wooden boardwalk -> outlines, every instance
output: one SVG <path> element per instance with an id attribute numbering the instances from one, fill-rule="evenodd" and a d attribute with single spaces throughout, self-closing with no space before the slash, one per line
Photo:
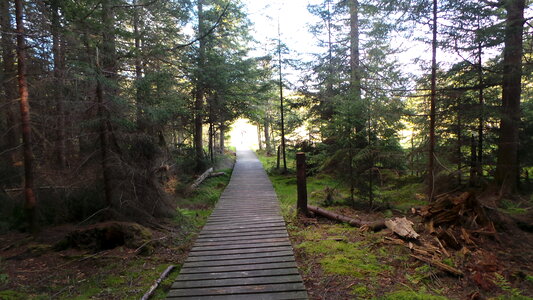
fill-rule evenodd
<path id="1" fill-rule="evenodd" d="M 307 299 L 307 293 L 295 263 L 292 247 L 287 234 L 284 221 L 280 214 L 278 201 L 271 183 L 255 154 L 249 150 L 238 150 L 237 160 L 230 183 L 226 188 L 213 212 L 198 238 L 169 293 L 166 299 Z"/>

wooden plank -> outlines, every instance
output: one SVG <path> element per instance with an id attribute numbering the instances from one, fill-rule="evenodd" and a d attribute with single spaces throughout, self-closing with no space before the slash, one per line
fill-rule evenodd
<path id="1" fill-rule="evenodd" d="M 256 224 L 238 225 L 214 226 L 208 226 L 206 225 L 203 230 L 204 231 L 208 232 L 212 231 L 231 230 L 246 229 L 259 228 L 280 227 L 285 227 L 285 223 L 283 222 L 277 222 L 275 223 Z"/>
<path id="2" fill-rule="evenodd" d="M 242 254 L 243 253 L 236 254 L 224 255 L 202 256 L 198 256 L 190 257 L 186 260 L 189 262 L 200 261 L 213 261 L 222 260 L 241 259 L 252 258 L 273 257 L 280 256 L 293 255 L 293 250 L 286 250 L 284 251 L 263 252 L 257 253 L 252 253 Z"/>
<path id="3" fill-rule="evenodd" d="M 189 261 L 185 262 L 182 268 L 192 268 L 218 266 L 230 266 L 239 265 L 262 264 L 270 263 L 287 262 L 291 262 L 295 261 L 294 257 L 291 253 L 290 255 L 280 256 L 265 257 L 253 258 L 233 259 L 229 260 L 201 261 Z"/>
<path id="4" fill-rule="evenodd" d="M 201 235 L 202 234 L 209 234 L 226 233 L 230 233 L 249 232 L 253 232 L 266 231 L 280 229 L 284 229 L 286 225 L 280 225 L 276 226 L 272 226 L 267 228 L 250 228 L 230 229 L 214 229 L 202 231 Z"/>
<path id="5" fill-rule="evenodd" d="M 260 239 L 277 238 L 288 238 L 288 234 L 284 232 L 279 232 L 275 233 L 267 232 L 268 233 L 257 235 L 250 235 L 242 236 L 230 237 L 224 236 L 226 237 L 198 237 L 196 240 L 197 243 L 211 242 L 226 241 L 231 241 L 231 242 L 243 240 L 248 240 L 252 237 L 256 240 Z"/>
<path id="6" fill-rule="evenodd" d="M 171 289 L 168 295 L 169 297 L 182 296 L 197 296 L 220 295 L 231 295 L 242 294 L 259 293 L 278 292 L 282 292 L 305 291 L 305 288 L 301 282 L 297 283 L 268 284 L 262 285 L 255 285 L 232 287 L 234 286 L 226 287 L 200 288 L 178 289 Z"/>
<path id="7" fill-rule="evenodd" d="M 241 226 L 250 227 L 250 225 L 268 225 L 273 224 L 286 226 L 284 220 L 251 220 L 251 221 L 244 219 L 246 220 L 233 220 L 215 221 L 211 221 L 207 222 L 204 228 L 211 228 L 213 227 L 222 228 L 234 226 Z"/>
<path id="8" fill-rule="evenodd" d="M 204 273 L 227 272 L 238 271 L 261 270 L 273 269 L 284 268 L 292 268 L 290 267 L 296 268 L 295 262 L 282 262 L 278 263 L 270 263 L 260 264 L 246 265 L 224 266 L 209 267 L 189 268 L 182 268 L 180 273 L 185 274 Z"/>
<path id="9" fill-rule="evenodd" d="M 288 237 L 284 236 L 283 237 L 279 237 L 269 238 L 270 237 L 263 238 L 259 237 L 255 238 L 243 239 L 236 241 L 227 241 L 229 240 L 223 241 L 197 241 L 194 246 L 201 247 L 221 246 L 224 245 L 241 245 L 252 244 L 269 243 L 286 242 L 288 241 Z"/>
<path id="10" fill-rule="evenodd" d="M 279 228 L 275 229 L 271 229 L 263 231 L 256 231 L 234 232 L 229 232 L 227 233 L 223 232 L 218 233 L 202 234 L 202 233 L 196 238 L 198 239 L 202 239 L 219 238 L 221 239 L 228 238 L 248 237 L 253 236 L 260 236 L 274 234 L 286 234 L 286 230 L 282 228 Z"/>
<path id="11" fill-rule="evenodd" d="M 181 274 L 176 280 L 176 282 L 183 281 L 204 280 L 217 279 L 240 278 L 248 278 L 270 276 L 297 275 L 300 274 L 296 268 L 281 268 L 279 269 L 253 270 L 244 271 L 222 272 L 203 273 L 195 274 Z"/>
<path id="12" fill-rule="evenodd" d="M 180 289 L 206 287 L 219 287 L 230 286 L 253 285 L 263 284 L 286 283 L 294 283 L 301 282 L 301 278 L 300 275 L 284 275 L 282 276 L 252 277 L 242 278 L 220 279 L 203 280 L 187 281 L 178 281 L 174 283 L 171 287 L 171 289 Z"/>
<path id="13" fill-rule="evenodd" d="M 290 242 L 287 240 L 288 241 L 270 242 L 251 244 L 238 244 L 240 243 L 226 245 L 208 246 L 194 246 L 191 251 L 207 251 L 224 250 L 241 249 L 256 248 L 260 248 L 276 246 L 291 246 Z"/>
<path id="14" fill-rule="evenodd" d="M 187 296 L 181 297 L 177 296 L 173 296 L 166 299 L 177 299 L 200 300 L 262 300 L 300 300 L 307 299 L 307 293 L 303 291 L 297 291 L 295 292 L 288 292 L 262 293 L 253 293 L 233 295 L 220 295 L 198 296 L 191 297 Z"/>
<path id="15" fill-rule="evenodd" d="M 291 250 L 292 252 L 292 246 L 288 245 L 282 246 L 272 246 L 255 248 L 239 249 L 226 250 L 200 251 L 196 251 L 189 253 L 189 257 L 203 256 L 222 255 L 229 254 L 227 255 L 235 254 L 258 253 L 263 253 L 276 251 Z"/>

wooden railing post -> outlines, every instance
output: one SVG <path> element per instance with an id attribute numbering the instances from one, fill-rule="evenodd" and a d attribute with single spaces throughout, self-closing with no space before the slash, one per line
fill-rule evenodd
<path id="1" fill-rule="evenodd" d="M 307 206 L 307 199 L 306 176 L 306 172 L 305 153 L 301 152 L 296 153 L 297 173 L 297 196 L 298 194 L 297 203 L 297 210 L 299 214 L 308 215 Z"/>

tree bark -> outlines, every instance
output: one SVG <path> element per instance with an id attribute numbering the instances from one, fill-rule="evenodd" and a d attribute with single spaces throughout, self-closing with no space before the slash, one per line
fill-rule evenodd
<path id="1" fill-rule="evenodd" d="M 257 128 L 258 144 L 259 150 L 263 150 L 263 146 L 261 134 L 261 125 L 258 121 L 257 124 Z"/>
<path id="2" fill-rule="evenodd" d="M 62 55 L 61 42 L 61 27 L 58 0 L 53 0 L 51 3 L 52 24 L 51 28 L 52 38 L 52 47 L 54 67 L 54 72 L 53 70 L 55 84 L 54 89 L 55 98 L 57 106 L 57 129 L 56 146 L 57 161 L 61 169 L 66 168 L 66 149 L 65 120 L 65 111 L 64 104 L 65 100 L 63 94 L 63 84 L 62 80 L 64 71 L 64 56 Z"/>
<path id="3" fill-rule="evenodd" d="M 265 142 L 266 154 L 269 155 L 271 154 L 272 150 L 270 138 L 270 133 L 269 129 L 270 123 L 268 114 L 265 118 L 263 127 L 264 133 Z"/>
<path id="4" fill-rule="evenodd" d="M 518 153 L 519 141 L 520 104 L 521 90 L 521 80 L 522 72 L 521 63 L 523 52 L 523 42 L 522 38 L 525 19 L 524 18 L 525 0 L 509 0 L 504 2 L 504 7 L 507 12 L 504 43 L 502 102 L 502 116 L 501 118 L 496 171 L 495 175 L 496 183 L 501 186 L 504 193 L 511 193 L 516 191 L 519 175 Z"/>
<path id="5" fill-rule="evenodd" d="M 11 33 L 13 32 L 10 20 L 10 1 L 0 1 L 0 25 L 2 48 L 2 55 L 4 79 L 1 86 L 4 88 L 5 102 L 6 132 L 6 147 L 9 149 L 15 149 L 20 143 L 20 137 L 18 121 L 15 104 L 18 97 L 17 94 L 16 79 L 17 75 L 15 69 L 15 63 L 14 59 L 15 51 L 15 47 Z M 15 150 L 10 151 L 10 158 L 13 164 L 16 160 Z"/>
<path id="6" fill-rule="evenodd" d="M 16 22 L 17 44 L 18 80 L 20 99 L 21 125 L 22 133 L 24 163 L 25 185 L 24 191 L 25 197 L 25 208 L 27 215 L 29 228 L 33 233 L 36 229 L 36 208 L 37 202 L 33 190 L 34 178 L 32 144 L 31 137 L 31 128 L 30 111 L 28 91 L 28 87 L 26 79 L 26 47 L 24 33 L 24 24 L 23 13 L 24 9 L 22 0 L 15 0 Z"/>
<path id="7" fill-rule="evenodd" d="M 101 0 L 102 10 L 102 35 L 103 41 L 101 55 L 102 66 L 98 64 L 100 59 L 97 55 L 97 67 L 98 77 L 96 91 L 98 103 L 98 115 L 100 122 L 99 136 L 100 140 L 103 177 L 106 202 L 111 206 L 113 201 L 112 166 L 109 128 L 110 124 L 109 117 L 109 107 L 110 99 L 115 96 L 114 87 L 110 86 L 104 82 L 102 77 L 106 77 L 108 82 L 112 84 L 116 79 L 116 56 L 114 19 L 111 0 Z"/>
<path id="8" fill-rule="evenodd" d="M 436 94 L 436 76 L 437 62 L 436 58 L 437 50 L 437 0 L 433 0 L 433 7 L 432 30 L 432 51 L 431 84 L 430 113 L 429 135 L 428 164 L 428 200 L 432 202 L 434 197 L 435 179 L 435 169 L 434 165 L 435 159 L 435 122 L 436 114 L 435 110 Z"/>
<path id="9" fill-rule="evenodd" d="M 359 31 L 359 20 L 358 16 L 359 8 L 359 4 L 358 0 L 349 0 L 350 22 L 350 87 L 353 96 L 356 101 L 361 100 L 361 79 L 360 64 Z"/>
<path id="10" fill-rule="evenodd" d="M 478 102 L 480 107 L 480 111 L 478 129 L 478 139 L 476 163 L 476 167 L 477 177 L 481 178 L 483 175 L 483 154 L 484 132 L 484 90 L 483 86 L 484 82 L 483 77 L 482 54 L 482 45 L 480 41 L 478 44 L 478 67 L 477 65 L 478 73 L 478 82 L 479 86 L 478 93 Z"/>
<path id="11" fill-rule="evenodd" d="M 220 134 L 220 141 L 219 139 L 220 146 L 220 150 L 222 154 L 224 153 L 225 143 L 225 127 L 222 123 L 219 128 Z"/>
<path id="12" fill-rule="evenodd" d="M 136 91 L 135 98 L 137 126 L 143 132 L 146 128 L 146 123 L 144 119 L 143 112 L 143 107 L 142 100 L 143 102 L 142 88 L 139 86 L 143 76 L 143 67 L 141 57 L 141 36 L 139 28 L 140 24 L 139 10 L 143 7 L 135 7 L 133 14 L 134 39 L 135 55 L 135 69 Z M 137 4 L 139 1 L 135 0 L 133 4 Z"/>
<path id="13" fill-rule="evenodd" d="M 280 28 L 278 22 L 278 49 L 279 71 L 279 89 L 280 103 L 281 125 L 281 149 L 283 157 L 283 174 L 287 173 L 286 154 L 286 146 L 285 133 L 284 114 L 284 110 L 283 87 L 282 67 L 281 52 L 281 35 Z"/>
<path id="14" fill-rule="evenodd" d="M 203 168 L 203 161 L 204 157 L 203 152 L 203 120 L 204 98 L 204 82 L 202 73 L 204 69 L 205 59 L 205 39 L 199 39 L 199 49 L 197 65 L 198 68 L 197 73 L 195 94 L 194 111 L 194 143 L 196 166 L 197 171 L 201 171 Z M 198 10 L 198 36 L 201 37 L 205 31 L 203 8 L 203 0 L 198 0 L 197 8 Z"/>

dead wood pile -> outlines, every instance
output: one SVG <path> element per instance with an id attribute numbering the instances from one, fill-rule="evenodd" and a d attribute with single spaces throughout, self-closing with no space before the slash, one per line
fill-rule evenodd
<path id="1" fill-rule="evenodd" d="M 404 245 L 411 249 L 411 257 L 424 262 L 447 273 L 457 276 L 465 275 L 483 289 L 490 289 L 494 287 L 493 281 L 494 273 L 499 269 L 496 257 L 480 247 L 487 239 L 498 240 L 494 225 L 488 217 L 484 207 L 478 201 L 473 193 L 465 192 L 455 194 L 443 194 L 429 204 L 419 209 L 413 209 L 413 213 L 417 214 L 422 217 L 422 221 L 428 233 L 415 244 L 397 239 L 388 238 L 385 242 Z"/>

